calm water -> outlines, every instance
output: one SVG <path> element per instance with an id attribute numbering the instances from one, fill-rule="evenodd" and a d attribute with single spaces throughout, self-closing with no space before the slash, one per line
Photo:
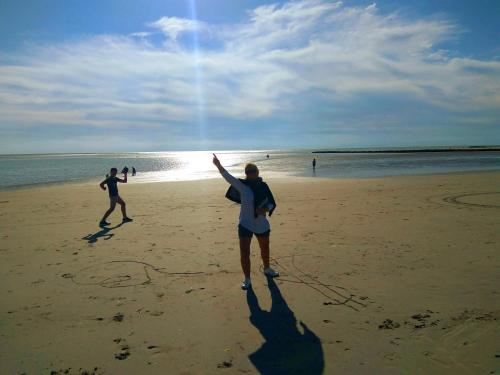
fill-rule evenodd
<path id="1" fill-rule="evenodd" d="M 263 176 L 309 176 L 339 178 L 388 176 L 490 170 L 500 170 L 500 152 L 480 152 L 474 153 L 460 152 L 438 153 L 384 154 L 312 154 L 311 150 L 289 151 L 267 150 L 269 151 L 224 151 L 218 153 L 220 160 L 232 173 L 241 174 L 243 166 L 246 162 L 257 162 Z M 116 166 L 120 171 L 124 166 L 135 167 L 139 173 L 132 181 L 143 182 L 202 179 L 216 177 L 217 173 L 211 162 L 211 152 L 194 152 L 125 153 L 107 154 L 0 155 L 0 187 L 4 188 L 17 186 L 104 178 L 110 167 Z M 315 174 L 312 170 L 311 163 L 314 156 L 318 162 Z"/>

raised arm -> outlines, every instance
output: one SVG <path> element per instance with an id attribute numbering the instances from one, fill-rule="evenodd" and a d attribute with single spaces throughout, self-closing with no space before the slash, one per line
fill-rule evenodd
<path id="1" fill-rule="evenodd" d="M 123 179 L 117 178 L 117 182 L 118 181 L 122 183 L 127 183 L 127 172 L 124 173 L 124 177 Z"/>
<path id="2" fill-rule="evenodd" d="M 218 169 L 224 179 L 235 188 L 239 191 L 243 189 L 245 185 L 238 179 L 231 175 L 221 164 L 219 160 L 215 154 L 213 154 L 213 162 L 214 164 Z"/>

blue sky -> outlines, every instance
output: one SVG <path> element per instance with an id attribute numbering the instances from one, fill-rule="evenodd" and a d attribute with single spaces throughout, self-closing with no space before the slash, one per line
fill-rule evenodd
<path id="1" fill-rule="evenodd" d="M 153 151 L 157 150 L 316 147 L 321 148 L 348 147 L 500 144 L 500 2 L 495 0 L 462 1 L 458 0 L 379 1 L 348 1 L 304 0 L 275 2 L 242 0 L 96 1 L 3 0 L 0 4 L 0 153 L 33 152 Z"/>

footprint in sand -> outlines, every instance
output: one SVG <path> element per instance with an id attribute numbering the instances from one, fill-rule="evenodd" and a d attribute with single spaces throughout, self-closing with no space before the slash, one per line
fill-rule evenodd
<path id="1" fill-rule="evenodd" d="M 386 319 L 377 327 L 380 329 L 392 329 L 399 328 L 400 326 L 400 324 L 390 319 Z"/>
<path id="2" fill-rule="evenodd" d="M 72 372 L 71 370 L 71 366 L 70 368 L 50 371 L 50 375 L 64 375 L 68 374 L 89 375 L 99 375 L 104 373 L 98 369 L 100 368 L 97 367 L 93 367 L 95 368 L 89 370 L 81 368 L 79 368 L 77 372 Z"/>
<path id="3" fill-rule="evenodd" d="M 130 347 L 125 343 L 123 343 L 120 347 L 120 352 L 114 355 L 115 359 L 120 360 L 124 360 L 130 356 Z M 125 339 L 119 338 L 117 338 L 113 340 L 115 343 L 120 344 L 121 342 L 125 342 Z"/>
<path id="4" fill-rule="evenodd" d="M 117 354 L 115 354 L 115 359 L 122 360 L 124 360 L 130 356 L 130 351 L 129 353 L 128 349 L 122 349 L 123 351 Z"/>
<path id="5" fill-rule="evenodd" d="M 119 322 L 123 321 L 124 317 L 124 314 L 120 313 L 118 313 L 114 315 L 112 319 L 113 319 L 113 321 Z"/>
<path id="6" fill-rule="evenodd" d="M 160 316 L 164 314 L 164 312 L 162 311 L 155 311 L 148 313 L 152 316 Z"/>
<path id="7" fill-rule="evenodd" d="M 231 368 L 233 366 L 232 361 L 232 360 L 228 361 L 224 361 L 218 364 L 217 367 L 218 368 Z"/>

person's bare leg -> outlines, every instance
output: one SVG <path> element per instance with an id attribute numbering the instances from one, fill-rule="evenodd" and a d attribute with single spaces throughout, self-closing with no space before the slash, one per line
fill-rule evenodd
<path id="1" fill-rule="evenodd" d="M 270 260 L 269 262 L 270 256 L 270 239 L 269 237 L 261 236 L 257 236 L 261 252 L 261 255 L 263 263 L 264 269 L 269 268 L 270 266 Z"/>
<path id="2" fill-rule="evenodd" d="M 118 205 L 119 203 L 121 207 L 121 210 L 123 218 L 125 218 L 127 217 L 126 210 L 126 205 L 125 201 L 124 201 L 119 197 L 117 201 Z"/>
<path id="3" fill-rule="evenodd" d="M 116 205 L 116 200 L 115 202 L 114 200 L 110 202 L 110 207 L 106 212 L 101 220 L 101 222 L 106 221 L 106 220 L 109 216 L 114 210 Z"/>
<path id="4" fill-rule="evenodd" d="M 271 277 L 271 278 L 279 276 L 279 272 L 276 271 L 270 267 L 270 237 L 258 236 L 258 239 L 261 251 L 261 255 L 264 267 L 264 273 L 267 277 Z"/>
<path id="5" fill-rule="evenodd" d="M 250 277 L 251 264 L 250 257 L 250 253 L 251 237 L 243 237 L 239 239 L 240 247 L 240 257 L 241 265 L 245 278 L 249 279 Z"/>

